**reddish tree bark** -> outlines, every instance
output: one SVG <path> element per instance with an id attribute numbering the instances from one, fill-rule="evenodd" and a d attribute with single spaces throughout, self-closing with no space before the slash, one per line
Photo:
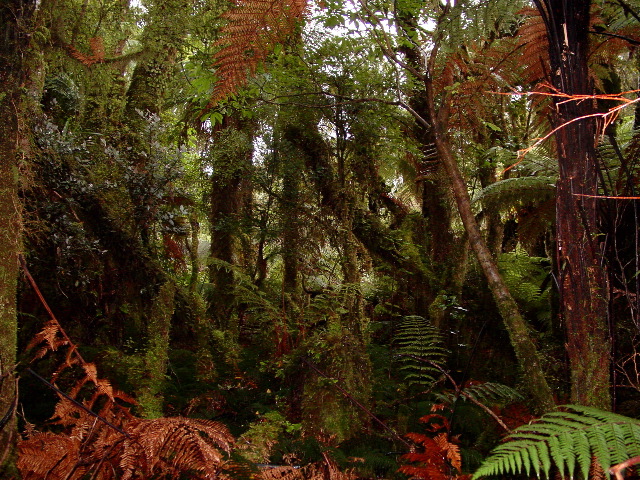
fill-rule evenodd
<path id="1" fill-rule="evenodd" d="M 556 205 L 557 223 L 557 250 L 562 314 L 567 334 L 567 349 L 570 362 L 572 383 L 571 402 L 608 409 L 611 403 L 609 388 L 610 352 L 607 319 L 606 277 L 602 261 L 598 231 L 598 217 L 595 197 L 598 187 L 595 143 L 597 136 L 595 119 L 591 118 L 578 119 L 594 112 L 594 105 L 589 101 L 566 101 L 560 97 L 555 100 L 556 114 L 556 126 L 562 126 L 556 134 L 556 141 L 559 170 Z M 552 85 L 561 93 L 570 95 L 594 93 L 588 73 L 588 34 L 590 18 L 590 0 L 534 0 L 545 22 L 548 35 Z"/>

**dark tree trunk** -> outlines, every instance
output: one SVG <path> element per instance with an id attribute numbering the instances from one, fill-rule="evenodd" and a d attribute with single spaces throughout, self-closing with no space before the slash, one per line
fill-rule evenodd
<path id="1" fill-rule="evenodd" d="M 422 155 L 416 163 L 417 177 L 421 191 L 421 209 L 425 224 L 425 234 L 421 244 L 428 255 L 435 285 L 431 285 L 425 292 L 417 295 L 418 304 L 416 310 L 419 315 L 429 316 L 435 326 L 444 328 L 448 319 L 446 309 L 442 308 L 442 302 L 447 295 L 459 295 L 464 279 L 460 277 L 460 272 L 465 272 L 468 256 L 464 249 L 468 247 L 466 241 L 461 242 L 456 239 L 451 225 L 454 209 L 447 171 L 437 149 L 434 129 L 416 119 L 407 133 L 418 143 Z M 409 99 L 409 105 L 416 114 L 423 119 L 430 119 L 424 83 L 418 81 Z M 399 45 L 399 52 L 403 54 L 414 72 L 424 74 L 423 55 L 418 45 Z M 419 21 L 412 12 L 403 11 L 396 5 L 396 22 L 402 31 L 415 31 Z M 422 284 L 411 285 L 411 289 L 418 292 L 424 288 Z M 433 297 L 428 290 L 433 290 L 445 293 Z M 462 244 L 462 248 L 455 247 Z"/>
<path id="2" fill-rule="evenodd" d="M 299 214 L 300 188 L 302 163 L 301 158 L 302 154 L 295 144 L 295 130 L 293 133 L 288 125 L 284 125 L 280 147 L 277 153 L 280 159 L 282 174 L 282 199 L 280 207 L 282 226 L 282 237 L 283 247 L 282 251 L 283 269 L 283 293 L 295 296 L 299 293 L 299 262 L 300 250 L 299 245 L 301 240 L 300 231 L 302 224 Z"/>
<path id="3" fill-rule="evenodd" d="M 594 112 L 594 103 L 586 101 L 568 101 L 560 96 L 556 101 L 556 126 L 565 125 L 556 132 L 556 140 L 559 169 L 556 206 L 557 222 L 557 250 L 562 314 L 567 331 L 567 346 L 572 378 L 572 402 L 608 409 L 612 405 L 609 389 L 610 347 L 607 324 L 607 298 L 606 277 L 601 258 L 596 200 L 593 196 L 597 194 L 596 127 L 595 119 L 574 120 Z M 553 86 L 562 94 L 572 95 L 593 93 L 587 67 L 590 0 L 535 0 L 536 4 L 546 24 Z"/>

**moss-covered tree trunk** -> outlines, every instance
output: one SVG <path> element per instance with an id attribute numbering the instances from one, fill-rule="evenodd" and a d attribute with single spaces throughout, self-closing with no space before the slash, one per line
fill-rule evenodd
<path id="1" fill-rule="evenodd" d="M 0 193 L 0 420 L 0 477 L 9 476 L 12 472 L 17 435 L 15 416 L 17 401 L 16 379 L 14 373 L 17 349 L 17 326 L 16 295 L 19 266 L 18 256 L 21 250 L 22 225 L 21 218 L 21 201 L 19 197 L 19 165 L 28 154 L 30 143 L 27 90 L 30 53 L 29 48 L 30 29 L 36 2 L 21 0 L 6 0 L 0 4 Z"/>
<path id="2" fill-rule="evenodd" d="M 608 308 L 606 277 L 602 261 L 598 224 L 597 200 L 593 197 L 598 194 L 598 170 L 595 147 L 597 135 L 595 119 L 587 118 L 577 121 L 573 120 L 595 112 L 593 103 L 586 101 L 568 101 L 564 97 L 556 99 L 556 126 L 565 125 L 555 133 L 559 168 L 556 199 L 557 233 L 557 249 L 561 310 L 567 333 L 567 349 L 570 363 L 572 383 L 572 402 L 607 409 L 611 407 L 610 382 L 610 343 L 607 324 Z M 546 24 L 549 41 L 549 53 L 553 85 L 562 94 L 581 95 L 594 93 L 587 66 L 591 0 L 535 0 L 536 5 Z"/>
<path id="3" fill-rule="evenodd" d="M 0 252 L 0 322 L 0 419 L 7 415 L 6 423 L 0 425 L 0 462 L 11 461 L 17 437 L 15 418 L 16 385 L 13 371 L 16 360 L 17 338 L 16 295 L 18 272 L 18 255 L 20 251 L 21 226 L 20 217 L 20 201 L 18 197 L 18 178 L 16 140 L 17 127 L 15 115 L 5 105 L 12 106 L 5 96 L 0 105 L 0 114 L 4 120 L 0 124 L 0 225 Z M 0 463 L 0 476 L 4 466 Z"/>
<path id="4" fill-rule="evenodd" d="M 280 204 L 280 211 L 282 231 L 283 289 L 284 295 L 297 296 L 300 288 L 299 279 L 299 264 L 301 233 L 302 223 L 301 223 L 299 202 L 301 197 L 300 186 L 302 178 L 301 171 L 302 165 L 301 152 L 294 145 L 294 139 L 290 138 L 290 133 L 286 125 L 283 128 L 282 140 L 277 153 L 281 164 L 282 176 L 282 196 Z"/>
<path id="5" fill-rule="evenodd" d="M 303 238 L 304 225 L 300 214 L 302 194 L 301 190 L 303 161 L 303 154 L 296 145 L 295 133 L 291 132 L 290 125 L 304 120 L 298 118 L 295 112 L 285 111 L 278 117 L 278 128 L 280 132 L 277 149 L 275 153 L 282 177 L 282 190 L 279 206 L 279 212 L 282 247 L 281 253 L 283 270 L 282 279 L 282 285 L 281 316 L 279 324 L 274 325 L 276 348 L 276 355 L 288 353 L 295 343 L 292 338 L 296 331 L 303 332 L 302 321 L 303 284 L 300 272 L 301 246 Z"/>
<path id="6" fill-rule="evenodd" d="M 134 147 L 134 151 L 145 152 L 150 149 L 150 139 L 143 134 L 149 127 L 153 116 L 160 117 L 176 61 L 176 55 L 186 35 L 186 13 L 192 3 L 188 0 L 170 0 L 161 2 L 151 2 L 148 7 L 148 22 L 141 36 L 141 43 L 144 47 L 144 55 L 138 60 L 125 96 L 126 100 L 122 113 L 122 123 L 128 127 L 126 140 Z M 162 417 L 169 355 L 171 323 L 176 306 L 176 282 L 169 274 L 158 279 L 158 283 L 149 283 L 149 305 L 142 304 L 143 311 L 138 313 L 144 322 L 145 344 L 141 360 L 142 377 L 136 380 L 138 400 L 146 418 Z M 140 240 L 139 246 L 148 252 L 150 257 L 156 257 L 157 253 L 154 248 L 154 213 L 147 203 L 147 194 L 142 195 L 129 191 L 133 201 L 134 229 Z M 154 165 L 148 165 L 155 160 L 142 153 L 131 159 L 141 172 L 153 172 Z"/>
<path id="7" fill-rule="evenodd" d="M 234 273 L 231 267 L 237 264 L 237 256 L 245 188 L 250 170 L 253 153 L 254 124 L 250 120 L 241 119 L 238 112 L 225 117 L 214 133 L 213 145 L 210 152 L 213 171 L 211 178 L 211 196 L 210 219 L 211 242 L 209 274 L 214 288 L 211 304 L 211 313 L 218 328 L 225 330 L 232 328 L 232 315 L 234 296 Z"/>
<path id="8" fill-rule="evenodd" d="M 171 321 L 175 308 L 175 287 L 172 282 L 165 282 L 160 288 L 148 315 L 147 326 L 147 343 L 143 357 L 143 372 L 137 396 L 145 418 L 157 418 L 163 416 L 163 403 L 169 355 L 169 348 Z"/>
<path id="9" fill-rule="evenodd" d="M 303 424 L 311 433 L 334 436 L 336 443 L 348 440 L 358 433 L 369 420 L 360 409 L 355 406 L 353 400 L 367 406 L 371 400 L 371 364 L 367 350 L 366 320 L 362 310 L 362 297 L 358 290 L 361 278 L 357 255 L 358 243 L 353 231 L 354 215 L 357 195 L 345 146 L 346 134 L 334 117 L 336 128 L 336 144 L 333 150 L 320 134 L 317 119 L 306 117 L 290 130 L 289 140 L 296 148 L 306 165 L 311 168 L 314 174 L 322 173 L 323 178 L 315 184 L 321 192 L 324 211 L 334 217 L 338 226 L 333 245 L 340 253 L 343 289 L 339 295 L 340 307 L 328 315 L 326 328 L 317 335 L 325 345 L 322 357 L 317 365 L 322 373 L 336 379 L 336 385 L 328 384 L 312 365 L 305 380 L 302 408 L 304 415 Z M 346 398 L 344 391 L 348 392 L 353 398 Z M 342 117 L 338 111 L 336 117 Z"/>

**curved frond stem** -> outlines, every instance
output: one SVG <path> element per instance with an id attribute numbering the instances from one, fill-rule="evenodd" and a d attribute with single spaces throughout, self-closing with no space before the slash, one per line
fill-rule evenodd
<path id="1" fill-rule="evenodd" d="M 624 480 L 623 472 L 627 468 L 634 465 L 640 463 L 640 456 L 635 456 L 623 462 L 611 467 L 609 470 L 609 473 L 615 476 L 617 480 Z"/>

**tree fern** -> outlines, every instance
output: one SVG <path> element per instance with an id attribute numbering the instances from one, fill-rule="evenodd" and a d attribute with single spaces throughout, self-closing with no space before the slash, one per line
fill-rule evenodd
<path id="1" fill-rule="evenodd" d="M 561 410 L 549 413 L 532 423 L 518 428 L 506 438 L 504 443 L 495 448 L 491 454 L 474 474 L 474 478 L 493 475 L 525 473 L 529 476 L 533 471 L 538 476 L 543 473 L 549 479 L 552 466 L 558 469 L 561 477 L 579 475 L 586 480 L 593 456 L 606 472 L 612 465 L 620 463 L 631 457 L 640 455 L 640 424 L 638 420 L 589 407 L 568 405 Z"/>
<path id="2" fill-rule="evenodd" d="M 403 372 L 406 380 L 410 386 L 416 385 L 427 386 L 435 382 L 436 377 L 440 375 L 440 370 L 435 366 L 443 364 L 449 352 L 443 347 L 443 339 L 440 331 L 424 318 L 419 316 L 407 316 L 400 325 L 395 336 L 396 351 L 401 372 Z"/>
<path id="3" fill-rule="evenodd" d="M 522 2 L 511 2 L 501 1 L 483 2 L 461 1 L 454 4 L 443 16 L 441 27 L 446 40 L 443 45 L 445 49 L 458 49 L 460 45 L 467 45 L 481 38 L 487 38 L 491 35 L 498 36 L 504 31 L 509 31 L 518 21 L 517 11 L 522 7 Z"/>

